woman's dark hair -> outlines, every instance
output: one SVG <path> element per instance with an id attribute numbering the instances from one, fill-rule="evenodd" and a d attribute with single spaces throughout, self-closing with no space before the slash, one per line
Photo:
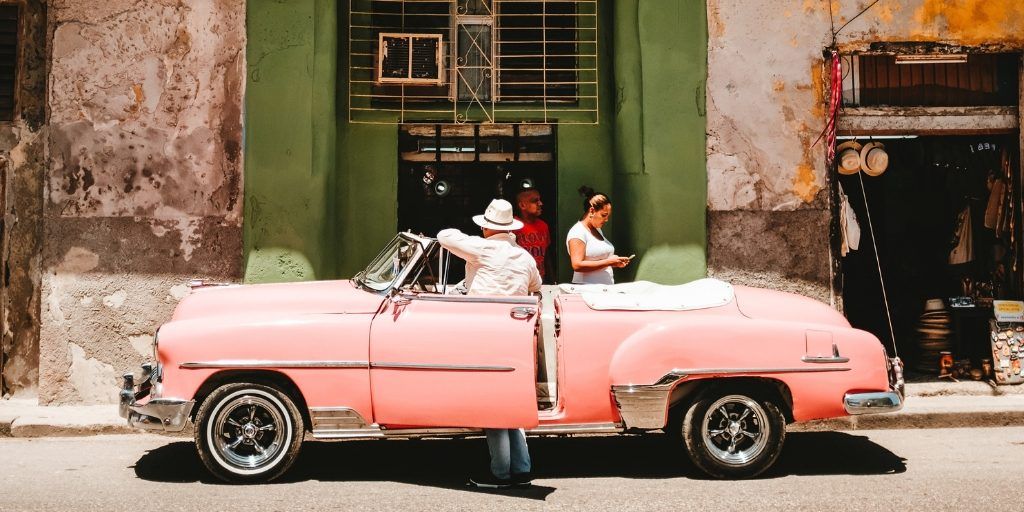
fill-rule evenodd
<path id="1" fill-rule="evenodd" d="M 583 214 L 584 216 L 589 212 L 592 207 L 595 210 L 600 210 L 611 203 L 609 198 L 606 194 L 595 192 L 594 189 L 585 185 L 578 189 L 579 194 L 584 198 L 583 205 Z"/>

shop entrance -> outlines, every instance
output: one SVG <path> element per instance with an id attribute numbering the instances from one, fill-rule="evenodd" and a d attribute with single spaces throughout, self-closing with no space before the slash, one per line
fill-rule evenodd
<path id="1" fill-rule="evenodd" d="M 1018 133 L 1002 135 L 921 137 L 882 140 L 889 159 L 887 170 L 877 177 L 860 173 L 839 176 L 838 181 L 848 198 L 861 232 L 858 248 L 842 258 L 843 294 L 845 313 L 853 326 L 872 332 L 891 348 L 893 341 L 885 312 L 878 267 L 883 271 L 896 346 L 912 372 L 938 374 L 940 352 L 949 351 L 956 360 L 969 360 L 974 369 L 982 367 L 982 358 L 991 357 L 989 324 L 993 299 L 1022 300 L 1021 187 Z M 878 256 L 876 263 L 864 195 L 876 237 Z"/>
<path id="2" fill-rule="evenodd" d="M 398 228 L 434 237 L 441 229 L 455 227 L 469 234 L 479 234 L 480 230 L 470 218 L 481 213 L 494 198 L 504 198 L 516 206 L 516 194 L 525 188 L 536 188 L 545 204 L 541 218 L 553 228 L 556 224 L 555 206 L 557 194 L 555 147 L 555 129 L 553 125 L 401 125 L 399 129 Z M 558 251 L 548 250 L 548 258 L 557 258 Z"/>

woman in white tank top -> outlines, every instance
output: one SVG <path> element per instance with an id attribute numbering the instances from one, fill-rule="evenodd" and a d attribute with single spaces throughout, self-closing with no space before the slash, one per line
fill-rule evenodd
<path id="1" fill-rule="evenodd" d="M 611 203 L 606 195 L 594 192 L 591 188 L 584 186 L 578 190 L 584 198 L 584 216 L 568 232 L 566 243 L 574 272 L 572 284 L 614 284 L 612 267 L 623 268 L 630 262 L 631 257 L 622 257 L 615 255 L 613 246 L 604 235 L 600 228 L 609 220 L 611 212 Z"/>

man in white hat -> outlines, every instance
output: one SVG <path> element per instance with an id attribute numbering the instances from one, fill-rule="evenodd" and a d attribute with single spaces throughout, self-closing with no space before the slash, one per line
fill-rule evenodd
<path id="1" fill-rule="evenodd" d="M 466 276 L 465 283 L 468 295 L 525 295 L 540 291 L 542 282 L 535 260 L 531 254 L 516 244 L 515 237 L 511 232 L 522 228 L 524 224 L 514 218 L 511 203 L 501 199 L 494 199 L 483 214 L 474 216 L 472 221 L 482 228 L 483 237 L 466 235 L 457 229 L 445 229 L 438 233 L 437 240 L 445 248 L 466 261 Z M 530 484 L 531 463 L 524 431 L 520 429 L 485 429 L 491 459 L 490 474 L 471 478 L 470 482 L 479 487 L 498 488 Z"/>

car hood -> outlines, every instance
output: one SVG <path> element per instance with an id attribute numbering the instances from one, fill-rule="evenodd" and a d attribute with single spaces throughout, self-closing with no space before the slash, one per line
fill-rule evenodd
<path id="1" fill-rule="evenodd" d="M 851 327 L 848 320 L 840 313 L 828 305 L 807 297 L 791 293 L 741 286 L 734 287 L 737 306 L 741 313 L 748 318 L 766 320 L 791 321 L 826 325 L 847 328 Z"/>
<path id="2" fill-rule="evenodd" d="M 229 315 L 260 316 L 289 316 L 297 314 L 329 313 L 334 314 L 374 314 L 383 300 L 381 296 L 358 288 L 348 280 L 248 285 L 214 286 L 195 289 L 192 293 L 181 301 L 175 310 L 172 320 L 189 320 L 204 317 Z"/>

